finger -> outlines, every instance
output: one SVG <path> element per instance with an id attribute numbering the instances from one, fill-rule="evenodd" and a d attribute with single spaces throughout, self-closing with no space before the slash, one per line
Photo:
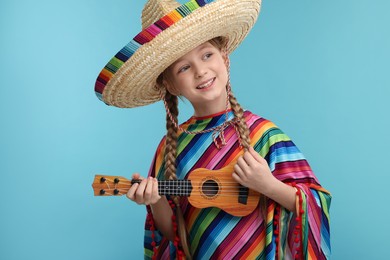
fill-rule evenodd
<path id="1" fill-rule="evenodd" d="M 139 173 L 135 173 L 132 175 L 132 179 L 136 180 L 140 180 L 144 179 L 142 176 L 141 177 Z"/>
<path id="2" fill-rule="evenodd" d="M 257 151 L 255 151 L 253 147 L 250 147 L 248 151 L 249 151 L 249 152 L 253 157 L 255 160 L 263 164 L 267 161 L 262 157 L 260 155 Z"/>
<path id="3" fill-rule="evenodd" d="M 244 175 L 244 172 L 241 168 L 239 164 L 235 164 L 234 167 L 234 173 L 236 173 L 239 177 Z"/>
<path id="4" fill-rule="evenodd" d="M 233 179 L 237 182 L 241 184 L 242 184 L 242 180 L 240 176 L 235 172 L 233 172 L 232 175 Z"/>
<path id="5" fill-rule="evenodd" d="M 155 198 L 152 202 L 152 203 L 156 203 L 161 197 L 159 194 L 158 189 L 158 182 L 156 178 L 154 178 L 153 181 L 153 198 Z"/>
<path id="6" fill-rule="evenodd" d="M 126 196 L 128 198 L 133 201 L 135 200 L 135 193 L 139 185 L 138 183 L 134 183 L 130 188 L 127 193 Z"/>
<path id="7" fill-rule="evenodd" d="M 144 202 L 144 196 L 145 188 L 147 183 L 147 179 L 143 179 L 140 183 L 135 194 L 135 201 L 139 204 L 143 204 Z"/>
<path id="8" fill-rule="evenodd" d="M 248 151 L 246 151 L 243 156 L 243 158 L 249 167 L 252 167 L 258 163 L 256 159 L 254 157 L 252 153 Z"/>
<path id="9" fill-rule="evenodd" d="M 150 176 L 147 180 L 146 189 L 145 187 L 144 196 L 144 202 L 146 205 L 150 204 L 151 198 L 152 198 L 153 184 L 153 178 L 151 177 Z"/>
<path id="10" fill-rule="evenodd" d="M 249 167 L 248 163 L 245 160 L 242 156 L 238 158 L 237 163 L 242 170 L 244 172 L 248 171 Z"/>
<path id="11" fill-rule="evenodd" d="M 136 196 L 136 192 L 139 186 L 139 183 L 135 182 L 137 183 L 132 184 L 132 185 L 128 191 L 126 195 L 130 200 L 135 201 Z M 132 176 L 132 180 L 143 180 L 143 177 L 138 173 L 134 173 Z"/>

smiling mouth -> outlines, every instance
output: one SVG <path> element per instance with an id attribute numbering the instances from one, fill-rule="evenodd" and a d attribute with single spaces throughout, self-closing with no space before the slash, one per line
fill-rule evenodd
<path id="1" fill-rule="evenodd" d="M 202 84 L 196 87 L 196 89 L 203 89 L 207 88 L 211 86 L 215 80 L 215 77 Z"/>

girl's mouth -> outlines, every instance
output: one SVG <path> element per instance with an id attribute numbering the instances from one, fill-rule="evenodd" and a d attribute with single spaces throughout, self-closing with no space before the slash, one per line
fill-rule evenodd
<path id="1" fill-rule="evenodd" d="M 196 89 L 204 89 L 209 87 L 214 83 L 215 79 L 215 77 L 203 83 L 196 87 Z"/>

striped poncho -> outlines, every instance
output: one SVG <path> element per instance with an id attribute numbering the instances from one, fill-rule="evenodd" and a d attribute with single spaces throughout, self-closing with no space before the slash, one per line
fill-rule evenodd
<path id="1" fill-rule="evenodd" d="M 303 155 L 289 138 L 273 123 L 246 110 L 244 115 L 250 130 L 251 145 L 262 157 L 266 159 L 272 172 L 277 179 L 294 186 L 297 190 L 297 204 L 300 209 L 296 212 L 290 212 L 268 198 L 267 203 L 267 211 L 265 219 L 260 206 L 250 214 L 244 217 L 235 217 L 218 208 L 212 207 L 201 209 L 191 206 L 186 198 L 181 198 L 181 206 L 184 216 L 189 236 L 188 241 L 193 259 L 292 259 L 300 251 L 299 259 L 327 259 L 330 254 L 329 211 L 331 196 L 326 190 L 322 188 Z M 243 152 L 239 144 L 237 135 L 233 126 L 229 126 L 225 130 L 226 145 L 219 149 L 215 146 L 211 133 L 192 135 L 184 133 L 179 133 L 177 153 L 177 173 L 178 179 L 185 179 L 191 171 L 198 168 L 219 169 L 235 161 Z M 156 259 L 172 259 L 176 258 L 175 247 L 158 230 L 154 230 L 154 226 L 150 225 L 151 211 L 148 207 L 144 244 L 145 252 L 145 259 L 151 258 L 154 252 Z M 197 131 L 213 127 L 222 124 L 226 118 L 224 112 L 207 117 L 198 118 L 192 117 L 181 126 L 190 131 Z M 148 175 L 164 180 L 164 152 L 165 138 L 158 147 Z M 233 119 L 233 113 L 229 111 L 229 117 Z"/>

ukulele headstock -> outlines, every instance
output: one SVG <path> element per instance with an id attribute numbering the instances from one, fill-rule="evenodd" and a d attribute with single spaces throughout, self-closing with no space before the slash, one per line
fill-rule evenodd
<path id="1" fill-rule="evenodd" d="M 123 177 L 119 176 L 118 176 L 117 176 L 95 175 L 95 177 L 92 186 L 94 191 L 94 195 L 97 196 L 118 196 L 125 195 L 130 188 L 131 186 L 131 181 Z"/>

